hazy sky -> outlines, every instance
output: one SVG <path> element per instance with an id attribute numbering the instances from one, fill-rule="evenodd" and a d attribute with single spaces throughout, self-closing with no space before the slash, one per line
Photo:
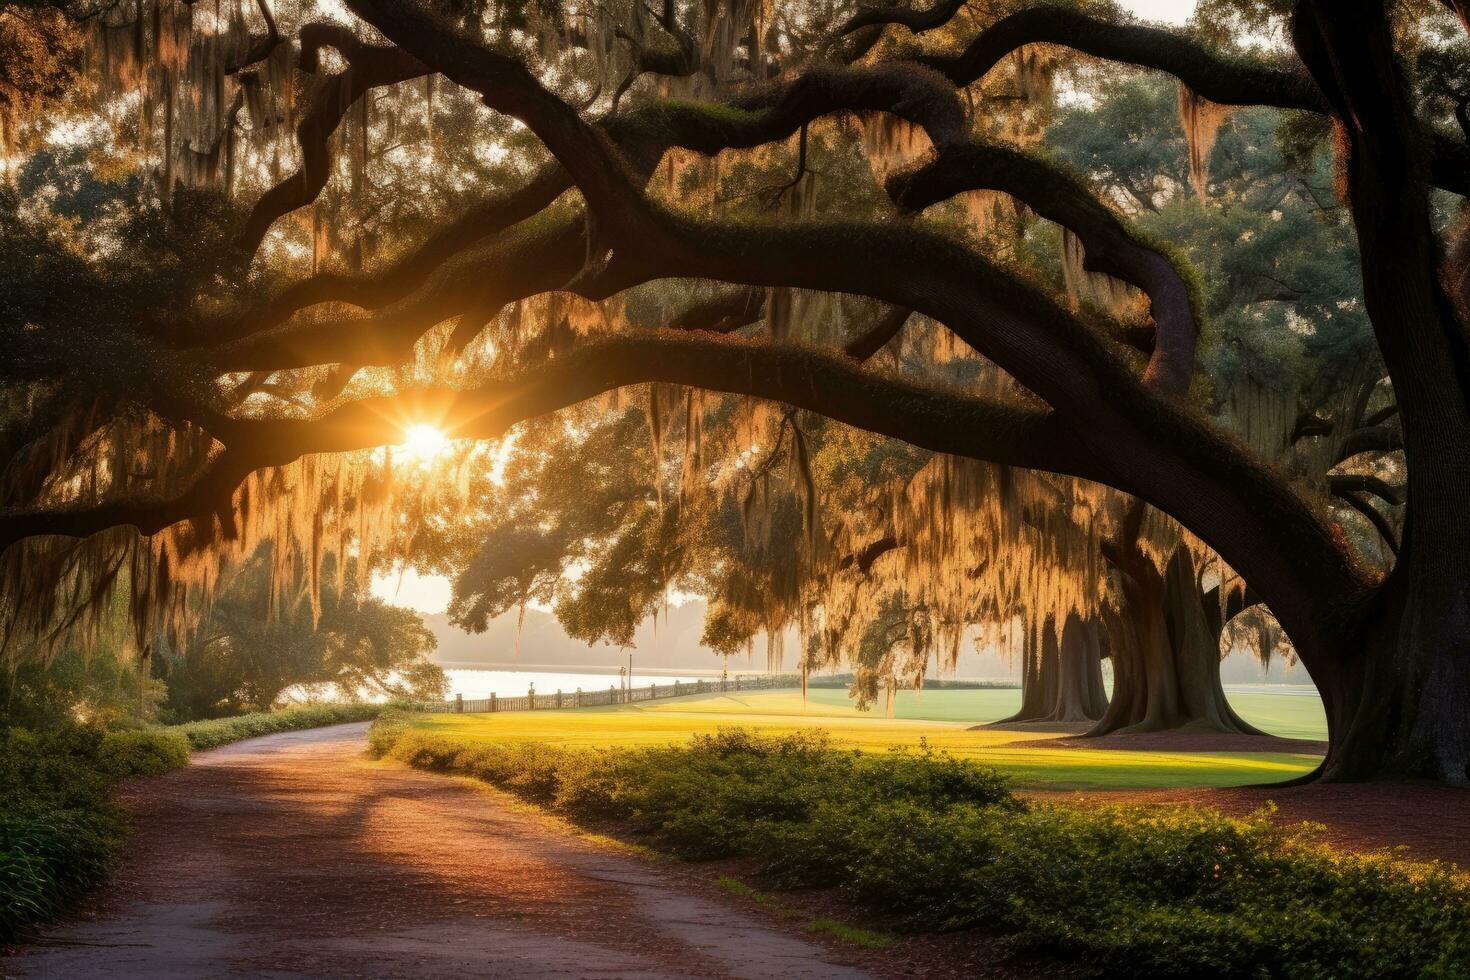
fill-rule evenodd
<path id="1" fill-rule="evenodd" d="M 1190 17 L 1196 5 L 1196 0 L 1120 0 L 1120 6 L 1143 19 L 1173 23 L 1182 23 Z"/>

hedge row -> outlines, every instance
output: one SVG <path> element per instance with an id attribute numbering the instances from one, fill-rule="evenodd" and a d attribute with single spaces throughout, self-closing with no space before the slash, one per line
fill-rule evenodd
<path id="1" fill-rule="evenodd" d="M 272 712 L 262 712 L 232 717 L 187 723 L 171 727 L 166 731 L 179 733 L 186 738 L 191 749 L 198 751 L 214 748 L 249 738 L 282 732 L 308 729 L 343 723 L 373 720 L 385 710 L 386 705 L 365 703 L 344 703 L 300 706 Z"/>
<path id="2" fill-rule="evenodd" d="M 1107 977 L 1470 978 L 1470 883 L 1450 866 L 1344 854 L 1320 845 L 1309 828 L 1280 826 L 1266 813 L 1234 820 L 1207 809 L 1085 808 L 1024 803 L 1008 793 L 994 771 L 933 753 L 873 756 L 835 750 L 812 734 L 771 739 L 732 729 L 679 747 L 573 750 L 536 743 L 464 742 L 414 729 L 401 721 L 381 721 L 369 736 L 374 751 L 429 770 L 471 775 L 587 823 L 612 823 L 647 835 L 652 845 L 689 859 L 742 855 L 756 859 L 772 887 L 833 887 L 898 928 L 937 930 L 979 927 L 1011 933 L 1019 946 L 1067 960 Z"/>

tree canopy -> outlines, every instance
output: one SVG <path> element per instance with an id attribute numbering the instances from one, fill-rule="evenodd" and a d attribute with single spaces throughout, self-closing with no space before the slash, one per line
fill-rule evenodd
<path id="1" fill-rule="evenodd" d="M 1322 691 L 1332 733 L 1322 773 L 1338 779 L 1407 772 L 1470 783 L 1470 535 L 1460 509 L 1470 482 L 1470 378 L 1458 199 L 1470 186 L 1464 13 L 1453 2 L 1208 3 L 1179 31 L 1135 22 L 1107 3 L 860 4 L 837 0 L 583 3 L 349 0 L 345 15 L 309 3 L 76 2 L 6 6 L 23 31 L 0 54 L 9 189 L 0 200 L 6 295 L 0 580 L 6 633 L 49 644 L 100 627 L 96 611 L 126 588 L 137 646 L 197 630 L 219 582 L 269 540 L 280 569 L 299 569 L 310 607 L 322 607 L 322 567 L 410 559 L 456 572 L 455 615 L 474 628 L 499 611 L 550 598 L 574 635 L 624 641 L 674 586 L 712 598 L 707 639 L 723 651 L 799 626 L 803 663 L 853 660 L 864 697 L 916 674 L 968 631 L 1024 622 L 1034 659 L 1075 620 L 1105 624 L 1116 677 L 1128 680 L 1104 724 L 1159 727 L 1197 716 L 1232 726 L 1218 681 L 1219 636 L 1240 609 L 1265 605 Z M 413 459 L 404 432 L 426 424 L 461 442 L 447 455 Z"/>

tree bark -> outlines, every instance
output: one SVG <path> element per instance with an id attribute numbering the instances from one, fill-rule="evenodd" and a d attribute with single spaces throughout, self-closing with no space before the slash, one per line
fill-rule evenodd
<path id="1" fill-rule="evenodd" d="M 1420 775 L 1470 787 L 1470 522 L 1465 519 L 1465 501 L 1470 498 L 1470 333 L 1438 276 L 1444 251 L 1434 228 L 1427 188 L 1429 161 L 1398 61 L 1384 0 L 1301 0 L 1293 20 L 1293 44 L 1330 105 L 1338 127 L 1344 186 L 1360 246 L 1365 302 L 1399 407 L 1408 475 L 1408 511 L 1398 563 L 1382 587 L 1347 610 L 1327 604 L 1320 615 L 1332 645 L 1323 656 L 1302 656 L 1323 696 L 1330 730 L 1329 749 L 1319 775 L 1336 781 Z"/>
<path id="2" fill-rule="evenodd" d="M 1103 641 L 1102 623 L 1096 619 L 1085 621 L 1074 612 L 1067 618 L 1060 641 L 1059 670 L 1060 676 L 1055 704 L 1050 720 L 1062 723 L 1095 722 L 1105 714 L 1108 704 L 1101 668 Z"/>
<path id="3" fill-rule="evenodd" d="M 1241 719 L 1231 708 L 1220 681 L 1218 641 L 1207 620 L 1194 571 L 1193 560 L 1187 548 L 1177 548 L 1162 574 L 1135 546 L 1129 548 L 1119 569 L 1123 594 L 1122 607 L 1109 624 L 1114 676 L 1113 695 L 1106 714 L 1087 735 L 1093 737 L 1119 732 L 1143 732 L 1182 729 L 1239 734 L 1264 734 Z"/>
<path id="4" fill-rule="evenodd" d="M 1017 713 L 997 723 L 1034 722 L 1076 723 L 1094 721 L 1101 717 L 1107 706 L 1101 670 L 1101 625 L 1095 621 L 1085 621 L 1074 613 L 1068 616 L 1059 638 L 1052 619 L 1048 619 L 1039 636 L 1028 633 L 1022 675 L 1022 705 Z"/>

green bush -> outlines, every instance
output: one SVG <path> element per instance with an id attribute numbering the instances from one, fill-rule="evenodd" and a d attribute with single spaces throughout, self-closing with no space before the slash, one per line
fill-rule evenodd
<path id="1" fill-rule="evenodd" d="M 166 729 L 110 730 L 102 736 L 98 747 L 97 764 L 100 771 L 110 778 L 117 779 L 137 776 L 158 775 L 187 764 L 190 747 L 188 739 L 180 733 Z"/>
<path id="2" fill-rule="evenodd" d="M 660 848 L 691 859 L 741 855 L 755 858 L 770 884 L 779 887 L 838 887 L 855 903 L 915 931 L 983 927 L 1013 933 L 1022 946 L 1067 959 L 1108 977 L 1470 978 L 1470 880 L 1450 866 L 1336 852 L 1319 843 L 1320 828 L 1280 826 L 1266 812 L 1236 820 L 1205 809 L 1118 808 L 1096 809 L 1020 803 L 991 770 L 925 750 L 877 756 L 834 750 L 819 732 L 770 739 L 731 729 L 675 747 L 572 751 L 538 743 L 469 743 L 416 731 L 398 719 L 376 725 L 370 739 L 374 751 L 426 769 L 471 775 L 587 823 L 615 823 L 646 834 Z"/>
<path id="3" fill-rule="evenodd" d="M 249 738 L 288 731 L 307 729 L 342 723 L 373 720 L 385 711 L 385 705 L 365 703 L 311 705 L 183 724 L 168 729 L 184 736 L 192 750 L 199 751 L 218 747 Z"/>
<path id="4" fill-rule="evenodd" d="M 19 729 L 0 730 L 0 943 L 10 942 L 21 927 L 54 914 L 103 877 L 121 842 L 124 829 L 119 812 L 109 800 L 108 789 L 112 780 L 101 759 L 108 736 L 95 728 L 75 728 L 56 733 L 38 734 Z M 121 765 L 134 756 L 113 743 L 109 764 Z M 152 752 L 140 748 L 137 756 L 152 758 Z"/>

